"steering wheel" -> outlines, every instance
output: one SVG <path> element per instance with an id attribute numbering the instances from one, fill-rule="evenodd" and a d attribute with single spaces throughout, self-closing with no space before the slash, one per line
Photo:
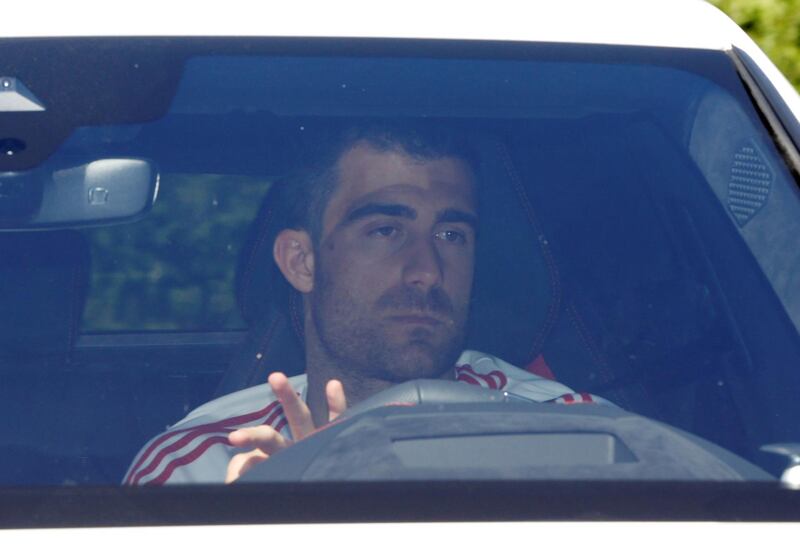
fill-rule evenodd
<path id="1" fill-rule="evenodd" d="M 400 405 L 441 404 L 495 402 L 504 402 L 510 399 L 504 392 L 489 389 L 454 381 L 430 379 L 416 379 L 399 384 L 386 389 L 355 405 L 344 412 L 339 418 L 350 418 L 384 406 Z"/>
<path id="2" fill-rule="evenodd" d="M 414 380 L 391 387 L 351 408 L 329 426 L 273 456 L 241 477 L 240 482 L 289 482 L 308 481 L 529 479 L 696 480 L 772 480 L 772 476 L 745 460 L 698 437 L 616 407 L 592 404 L 566 405 L 534 402 L 501 392 L 452 381 L 436 380 Z"/>

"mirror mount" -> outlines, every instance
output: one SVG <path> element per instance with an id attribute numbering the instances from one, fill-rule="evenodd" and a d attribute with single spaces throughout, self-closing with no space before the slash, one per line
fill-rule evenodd
<path id="1" fill-rule="evenodd" d="M 150 160 L 134 158 L 114 158 L 96 160 L 85 164 L 51 170 L 47 168 L 18 172 L 0 172 L 0 230 L 27 230 L 90 226 L 114 223 L 136 219 L 150 210 L 156 199 L 158 191 L 159 175 L 155 165 Z"/>

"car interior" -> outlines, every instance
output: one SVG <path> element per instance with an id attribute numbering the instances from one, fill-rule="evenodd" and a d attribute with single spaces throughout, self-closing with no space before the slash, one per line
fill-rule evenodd
<path id="1" fill-rule="evenodd" d="M 664 111 L 590 109 L 585 113 L 551 111 L 522 117 L 424 117 L 461 130 L 473 138 L 479 157 L 479 239 L 467 347 L 492 354 L 522 368 L 604 398 L 627 410 L 696 434 L 777 474 L 784 461 L 759 449 L 764 445 L 800 438 L 800 378 L 792 362 L 800 359 L 797 329 L 742 230 L 769 211 L 739 221 L 715 191 L 713 171 L 729 174 L 737 158 L 699 159 L 691 148 L 704 129 L 692 128 L 695 118 Z M 190 115 L 180 111 L 186 80 L 179 84 L 171 113 L 150 123 L 74 131 L 60 151 L 69 153 L 90 139 L 98 141 L 97 157 L 130 156 L 156 161 L 162 178 L 152 213 L 113 226 L 0 232 L 0 293 L 4 308 L 0 313 L 0 413 L 7 426 L 0 442 L 0 477 L 8 485 L 118 484 L 137 451 L 151 438 L 207 400 L 263 382 L 271 371 L 295 375 L 304 371 L 300 299 L 279 279 L 266 238 L 281 221 L 271 210 L 269 183 L 302 160 L 302 147 L 320 129 L 376 116 L 370 113 L 342 114 L 335 102 L 324 116 L 231 111 Z M 218 296 L 212 299 L 226 316 L 185 325 L 135 322 L 126 328 L 123 315 L 195 303 L 191 293 L 173 300 L 169 287 L 192 290 L 181 264 L 202 277 L 204 270 L 219 272 Z M 201 245 L 232 217 L 212 203 L 247 191 L 248 218 L 237 220 L 220 256 L 210 254 Z M 163 248 L 178 269 L 155 275 L 136 254 L 152 248 L 172 216 L 190 214 Z M 749 147 L 778 180 L 781 162 L 766 133 L 728 137 L 732 153 Z M 93 300 L 105 273 L 145 276 L 117 288 L 114 298 Z M 193 186 L 212 193 L 204 209 L 194 205 Z M 186 230 L 207 222 L 207 236 L 192 237 Z M 205 73 L 188 74 L 201 89 Z M 191 106 L 202 112 L 202 94 Z M 708 91 L 694 91 L 698 103 Z"/>

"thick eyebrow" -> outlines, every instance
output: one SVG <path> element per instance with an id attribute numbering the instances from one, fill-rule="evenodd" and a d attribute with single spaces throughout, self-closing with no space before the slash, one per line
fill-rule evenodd
<path id="1" fill-rule="evenodd" d="M 414 220 L 417 218 L 417 211 L 410 207 L 402 204 L 367 203 L 356 208 L 350 211 L 342 221 L 339 227 L 348 225 L 358 220 L 374 215 L 379 215 L 399 217 Z M 437 223 L 464 223 L 477 231 L 478 225 L 478 220 L 475 214 L 457 209 L 449 208 L 439 212 L 436 219 Z"/>
<path id="2" fill-rule="evenodd" d="M 464 223 L 472 227 L 473 231 L 477 232 L 478 226 L 478 219 L 475 214 L 456 209 L 445 209 L 437 214 L 437 222 L 442 223 Z"/>
<path id="3" fill-rule="evenodd" d="M 405 205 L 399 204 L 368 203 L 360 206 L 350 211 L 342 221 L 340 225 L 344 226 L 364 218 L 374 215 L 380 215 L 401 217 L 414 220 L 417 216 L 417 212 L 413 209 Z"/>

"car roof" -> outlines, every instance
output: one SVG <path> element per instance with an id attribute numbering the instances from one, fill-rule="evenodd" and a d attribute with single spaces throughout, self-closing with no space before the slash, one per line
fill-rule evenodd
<path id="1" fill-rule="evenodd" d="M 148 0 L 132 3 L 106 3 L 84 0 L 54 4 L 34 0 L 14 5 L 4 18 L 6 24 L 0 34 L 7 37 L 126 36 L 249 36 L 368 37 L 421 38 L 563 42 L 727 49 L 744 34 L 714 7 L 702 0 L 573 0 L 516 2 L 507 0 L 495 0 L 491 2 L 410 0 L 401 4 L 350 0 L 331 2 L 245 2 L 234 0 L 185 4 Z"/>

